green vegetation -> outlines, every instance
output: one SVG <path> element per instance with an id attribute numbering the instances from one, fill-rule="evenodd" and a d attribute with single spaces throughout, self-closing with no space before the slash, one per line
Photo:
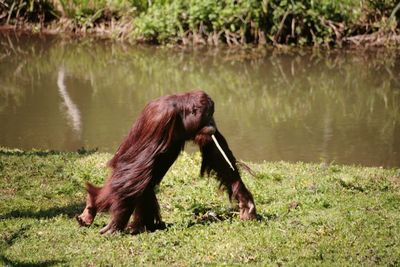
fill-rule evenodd
<path id="1" fill-rule="evenodd" d="M 256 178 L 243 173 L 245 182 L 254 194 L 259 215 L 259 221 L 241 222 L 236 212 L 228 203 L 225 193 L 217 190 L 218 184 L 211 178 L 202 178 L 198 176 L 200 156 L 183 154 L 170 170 L 159 187 L 158 193 L 163 217 L 168 225 L 167 230 L 133 236 L 122 233 L 103 237 L 97 233 L 109 217 L 105 214 L 100 215 L 91 228 L 79 228 L 73 217 L 82 210 L 85 193 L 83 187 L 85 180 L 101 184 L 107 172 L 103 165 L 112 155 L 82 150 L 77 153 L 67 153 L 48 151 L 25 151 L 0 149 L 0 264 L 29 266 L 36 265 L 77 265 L 81 266 L 116 265 L 182 265 L 205 264 L 293 265 L 297 266 L 322 265 L 352 266 L 357 265 L 377 265 L 396 266 L 400 264 L 400 169 L 367 168 L 332 164 L 313 164 L 276 162 L 250 165 L 257 173 Z"/>
<path id="2" fill-rule="evenodd" d="M 266 44 L 327 45 L 347 43 L 358 44 L 366 42 L 380 45 L 400 42 L 399 34 L 400 24 L 400 3 L 395 0 L 325 0 L 321 1 L 299 0 L 260 0 L 240 1 L 225 0 L 221 1 L 207 0 L 198 1 L 192 0 L 102 0 L 98 1 L 80 0 L 2 0 L 0 4 L 0 23 L 23 27 L 24 23 L 39 23 L 31 29 L 40 32 L 43 28 L 59 31 L 70 31 L 84 33 L 90 32 L 133 41 L 150 41 L 160 43 L 170 42 L 174 43 L 213 44 L 226 43 L 230 45 L 241 44 Z"/>

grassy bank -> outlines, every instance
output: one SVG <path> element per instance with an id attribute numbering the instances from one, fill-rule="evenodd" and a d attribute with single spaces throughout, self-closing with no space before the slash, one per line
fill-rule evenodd
<path id="1" fill-rule="evenodd" d="M 236 212 L 228 203 L 225 194 L 217 190 L 217 183 L 211 178 L 198 177 L 200 156 L 182 155 L 165 177 L 158 192 L 163 217 L 168 226 L 167 230 L 133 236 L 121 233 L 109 236 L 99 236 L 98 231 L 107 221 L 108 215 L 100 215 L 91 228 L 79 228 L 73 217 L 82 210 L 85 196 L 83 187 L 85 180 L 101 184 L 106 174 L 105 163 L 112 155 L 86 152 L 72 153 L 37 151 L 23 151 L 0 149 L 0 263 L 11 266 L 54 265 L 131 265 L 142 264 L 151 265 L 235 264 L 334 265 L 346 266 L 361 265 L 377 265 L 396 266 L 400 264 L 400 170 L 317 164 L 275 162 L 251 165 L 258 175 L 254 178 L 242 173 L 245 182 L 253 193 L 260 217 L 258 221 L 244 222 L 240 221 Z"/>
<path id="2" fill-rule="evenodd" d="M 21 29 L 28 25 L 31 31 L 68 32 L 83 34 L 94 33 L 113 38 L 134 41 L 146 41 L 160 43 L 206 44 L 216 45 L 222 43 L 231 45 L 260 44 L 329 45 L 340 46 L 344 44 L 361 45 L 365 44 L 386 45 L 400 43 L 399 31 L 400 27 L 400 4 L 395 0 L 362 0 L 328 0 L 320 1 L 300 0 L 292 1 L 268 0 L 235 1 L 227 0 L 221 1 L 205 0 L 201 1 L 183 0 L 102 0 L 98 1 L 80 0 L 5 0 L 0 2 L 0 23 Z"/>

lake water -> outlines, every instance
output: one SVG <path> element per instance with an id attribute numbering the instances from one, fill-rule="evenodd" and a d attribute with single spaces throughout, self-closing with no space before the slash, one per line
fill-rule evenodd
<path id="1" fill-rule="evenodd" d="M 74 151 L 82 147 L 89 149 L 97 148 L 101 151 L 114 152 L 145 104 L 150 100 L 162 95 L 202 88 L 214 99 L 216 106 L 215 117 L 219 128 L 227 139 L 235 155 L 244 161 L 280 161 L 331 162 L 369 166 L 400 167 L 400 50 L 348 50 L 314 51 L 310 49 L 287 51 L 269 49 L 185 48 L 165 48 L 150 46 L 131 46 L 103 41 L 65 39 L 58 37 L 39 37 L 0 35 L 0 146 L 25 149 L 35 148 Z"/>

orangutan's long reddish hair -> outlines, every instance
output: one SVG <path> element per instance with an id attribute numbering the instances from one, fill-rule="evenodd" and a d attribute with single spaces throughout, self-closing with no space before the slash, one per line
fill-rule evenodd
<path id="1" fill-rule="evenodd" d="M 252 196 L 243 183 L 235 164 L 232 170 L 212 140 L 210 135 L 214 134 L 230 161 L 234 164 L 236 160 L 231 152 L 225 139 L 217 129 L 213 118 L 214 104 L 210 97 L 202 91 L 184 93 L 161 97 L 148 103 L 113 157 L 108 164 L 112 171 L 103 187 L 96 187 L 88 183 L 87 188 L 88 193 L 85 210 L 77 218 L 80 225 L 87 226 L 91 225 L 98 211 L 110 210 L 111 216 L 110 222 L 99 232 L 108 233 L 125 229 L 132 214 L 133 220 L 129 227 L 134 234 L 145 230 L 152 231 L 166 226 L 161 220 L 159 205 L 153 188 L 160 183 L 163 177 L 184 147 L 185 141 L 192 140 L 199 145 L 203 159 L 201 169 L 201 174 L 214 170 L 218 178 L 227 189 L 229 197 L 239 200 L 240 219 L 253 219 L 256 215 L 255 205 Z"/>

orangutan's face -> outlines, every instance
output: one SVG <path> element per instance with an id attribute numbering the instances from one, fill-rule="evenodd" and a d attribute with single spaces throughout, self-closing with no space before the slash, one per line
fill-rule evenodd
<path id="1" fill-rule="evenodd" d="M 182 115 L 183 123 L 186 132 L 189 138 L 193 137 L 195 135 L 200 131 L 204 133 L 209 132 L 210 135 L 215 132 L 215 123 L 213 118 L 214 108 L 214 104 L 212 100 L 208 96 L 204 94 L 205 95 L 200 95 L 196 101 L 185 107 Z"/>

